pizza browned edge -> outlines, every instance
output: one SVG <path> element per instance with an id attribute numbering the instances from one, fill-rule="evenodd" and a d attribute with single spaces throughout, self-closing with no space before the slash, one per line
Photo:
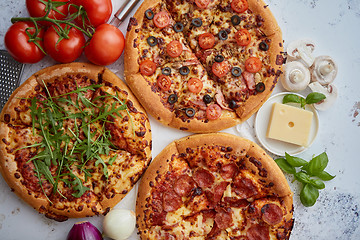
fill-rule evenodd
<path id="1" fill-rule="evenodd" d="M 284 204 L 288 210 L 285 215 L 286 223 L 292 219 L 293 199 L 293 194 L 283 173 L 272 158 L 257 144 L 249 140 L 227 133 L 218 132 L 220 133 L 195 134 L 173 141 L 160 152 L 153 160 L 140 181 L 136 205 L 136 214 L 138 229 L 142 239 L 146 239 L 144 231 L 148 228 L 145 223 L 144 219 L 146 219 L 145 212 L 147 211 L 151 211 L 147 205 L 147 198 L 151 197 L 151 190 L 152 190 L 150 182 L 156 183 L 156 178 L 165 175 L 168 170 L 169 172 L 169 160 L 175 155 L 186 152 L 186 148 L 197 148 L 203 146 L 213 146 L 215 145 L 228 147 L 228 146 L 232 148 L 232 154 L 243 156 L 248 155 L 253 157 L 259 161 L 268 173 L 267 181 L 273 183 L 275 187 L 272 189 L 276 196 L 283 198 Z M 254 166 L 254 170 L 256 171 L 256 167 Z"/>
<path id="2" fill-rule="evenodd" d="M 232 114 L 224 115 L 218 119 L 205 122 L 195 119 L 191 119 L 185 122 L 175 117 L 175 113 L 164 107 L 160 100 L 160 96 L 155 93 L 147 83 L 139 72 L 138 53 L 136 48 L 133 44 L 135 39 L 139 37 L 138 31 L 134 31 L 142 26 L 146 10 L 155 6 L 161 2 L 160 0 L 145 0 L 138 9 L 133 17 L 130 21 L 127 34 L 124 55 L 124 69 L 125 79 L 127 83 L 149 114 L 163 124 L 175 128 L 195 133 L 205 133 L 216 132 L 236 125 L 245 121 L 253 115 L 265 102 L 271 94 L 282 72 L 282 62 L 283 44 L 282 33 L 273 14 L 263 0 L 248 0 L 249 8 L 255 15 L 260 14 L 265 20 L 263 25 L 264 33 L 271 41 L 268 52 L 270 56 L 270 64 L 273 68 L 275 74 L 267 79 L 265 85 L 265 91 L 251 96 L 246 100 L 245 104 L 236 109 L 236 115 Z"/>
<path id="3" fill-rule="evenodd" d="M 7 135 L 9 131 L 7 125 L 4 121 L 5 114 L 14 114 L 14 108 L 20 104 L 21 98 L 26 98 L 33 92 L 35 87 L 43 82 L 48 82 L 55 77 L 60 77 L 69 74 L 79 74 L 87 76 L 90 79 L 97 80 L 100 76 L 105 81 L 112 83 L 114 87 L 117 86 L 128 93 L 128 97 L 132 102 L 135 108 L 144 113 L 146 112 L 123 81 L 107 68 L 86 63 L 75 63 L 61 64 L 45 68 L 35 73 L 16 89 L 10 97 L 8 101 L 5 105 L 0 115 L 0 172 L 11 189 L 22 199 L 35 209 L 51 218 L 60 221 L 62 220 L 60 216 L 64 216 L 70 218 L 78 218 L 92 216 L 96 214 L 105 214 L 120 201 L 122 200 L 141 176 L 151 160 L 151 147 L 145 149 L 146 156 L 144 168 L 140 173 L 134 171 L 133 181 L 131 181 L 129 188 L 124 194 L 120 193 L 110 199 L 105 197 L 97 205 L 97 212 L 93 209 L 86 207 L 80 212 L 75 210 L 76 206 L 73 208 L 64 210 L 64 211 L 53 208 L 50 203 L 46 198 L 37 198 L 21 183 L 21 179 L 15 178 L 15 174 L 17 167 L 14 156 L 6 153 L 6 145 L 3 140 Z M 150 144 L 152 140 L 151 132 L 147 131 L 145 138 Z M 146 121 L 147 129 L 150 129 L 150 122 Z"/>

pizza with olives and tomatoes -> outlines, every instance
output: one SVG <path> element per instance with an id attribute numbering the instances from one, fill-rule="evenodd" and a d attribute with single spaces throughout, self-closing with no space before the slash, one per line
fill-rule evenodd
<path id="1" fill-rule="evenodd" d="M 271 157 L 266 154 L 264 150 L 251 141 L 227 133 L 212 133 L 208 134 L 196 134 L 170 143 L 153 161 L 140 181 L 136 210 L 138 228 L 141 239 L 222 239 L 245 239 L 250 240 L 289 239 L 293 224 L 293 195 L 283 174 Z"/>
<path id="2" fill-rule="evenodd" d="M 1 112 L 0 119 L 0 171 L 11 189 L 22 199 L 45 216 L 62 222 L 68 218 L 83 217 L 105 214 L 123 198 L 130 191 L 147 167 L 151 159 L 151 130 L 147 115 L 125 83 L 107 68 L 84 63 L 72 63 L 49 67 L 39 71 L 26 80 L 11 96 Z"/>
<path id="3" fill-rule="evenodd" d="M 233 126 L 246 120 L 260 108 L 270 95 L 276 84 L 281 73 L 283 61 L 282 34 L 273 15 L 266 4 L 261 0 L 145 0 L 130 20 L 127 31 L 125 53 L 125 77 L 127 83 L 149 114 L 165 125 L 191 132 L 201 133 L 218 131 Z"/>

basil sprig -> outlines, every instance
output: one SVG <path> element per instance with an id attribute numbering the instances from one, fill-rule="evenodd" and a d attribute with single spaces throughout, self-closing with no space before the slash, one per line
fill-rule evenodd
<path id="1" fill-rule="evenodd" d="M 285 157 L 276 159 L 275 161 L 280 168 L 285 172 L 293 175 L 295 180 L 299 181 L 303 184 L 302 189 L 300 193 L 300 199 L 303 205 L 307 207 L 313 206 L 319 196 L 319 190 L 324 189 L 325 185 L 324 181 L 332 180 L 335 176 L 332 175 L 325 171 L 325 169 L 328 163 L 328 157 L 325 151 L 319 155 L 312 158 L 309 162 L 301 158 L 289 155 L 288 153 L 285 153 Z"/>
<path id="2" fill-rule="evenodd" d="M 312 104 L 317 103 L 325 99 L 326 97 L 324 94 L 316 92 L 311 92 L 313 93 L 308 94 L 306 98 L 304 98 L 298 95 L 294 94 L 288 94 L 284 96 L 283 100 L 283 104 L 290 103 L 299 103 L 301 108 L 305 109 L 305 106 L 308 104 Z"/>

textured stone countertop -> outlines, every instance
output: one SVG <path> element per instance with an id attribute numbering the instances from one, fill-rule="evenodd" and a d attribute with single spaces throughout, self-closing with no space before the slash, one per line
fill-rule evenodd
<path id="1" fill-rule="evenodd" d="M 329 55 L 337 62 L 339 70 L 335 83 L 339 92 L 339 96 L 334 106 L 327 111 L 319 112 L 320 120 L 320 130 L 317 138 L 310 148 L 298 156 L 308 159 L 325 151 L 329 156 L 328 172 L 335 174 L 336 178 L 326 183 L 326 188 L 320 191 L 319 199 L 314 206 L 309 208 L 302 206 L 299 198 L 300 186 L 296 182 L 292 183 L 292 176 L 286 175 L 294 195 L 294 213 L 295 223 L 290 240 L 297 240 L 356 240 L 360 238 L 360 113 L 360 0 L 299 0 L 295 1 L 281 0 L 265 0 L 275 16 L 282 30 L 285 48 L 292 40 L 303 39 L 311 39 L 317 44 L 313 55 Z M 53 221 L 37 213 L 12 193 L 2 177 L 0 177 L 0 239 L 5 240 L 30 239 L 44 240 L 49 239 L 58 240 L 65 239 L 68 232 L 74 223 L 83 219 L 72 219 L 61 223 Z M 4 36 L 7 29 L 11 24 L 10 18 L 17 16 L 27 16 L 25 5 L 25 0 L 0 0 L 0 49 L 4 49 Z M 169 142 L 189 134 L 162 126 L 150 117 L 153 136 L 153 156 L 156 156 Z M 242 125 L 223 131 L 246 137 L 257 142 L 253 127 L 255 115 Z M 56 63 L 46 56 L 41 62 L 31 65 L 25 65 L 22 77 L 22 82 L 39 69 Z M 134 209 L 136 192 L 136 186 L 117 207 L 123 208 Z M 123 79 L 123 55 L 118 61 L 108 67 Z M 101 229 L 102 216 L 87 219 Z M 113 0 L 114 12 L 121 4 L 121 0 Z M 128 19 L 119 27 L 125 35 Z M 285 91 L 279 83 L 273 93 Z M 140 239 L 134 232 L 130 239 Z"/>

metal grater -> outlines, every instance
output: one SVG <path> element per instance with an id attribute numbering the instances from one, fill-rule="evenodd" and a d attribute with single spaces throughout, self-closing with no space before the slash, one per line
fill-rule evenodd
<path id="1" fill-rule="evenodd" d="M 8 99 L 15 89 L 19 86 L 20 82 L 21 75 L 23 70 L 23 64 L 18 62 L 12 58 L 8 52 L 4 50 L 0 50 L 0 64 L 1 68 L 0 83 L 0 111 L 1 111 L 3 107 L 8 100 Z"/>

